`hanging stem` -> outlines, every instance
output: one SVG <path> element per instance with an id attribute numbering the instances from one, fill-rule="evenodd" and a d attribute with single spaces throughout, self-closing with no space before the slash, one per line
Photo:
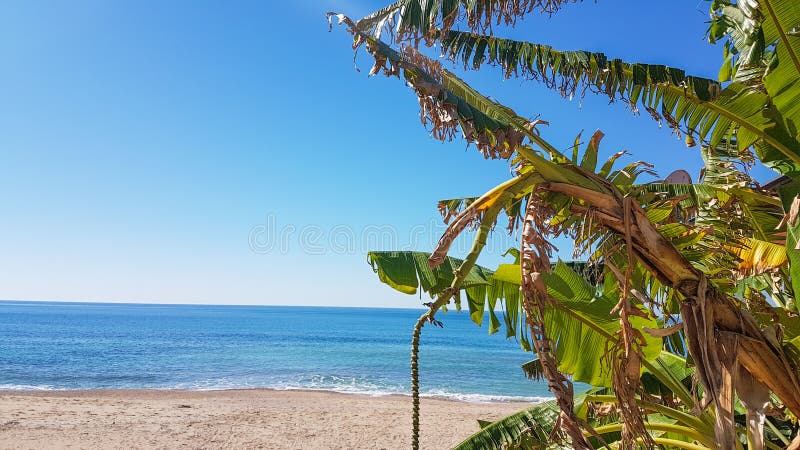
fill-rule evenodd
<path id="1" fill-rule="evenodd" d="M 561 412 L 557 423 L 561 425 L 554 427 L 554 432 L 559 428 L 564 429 L 571 439 L 571 445 L 576 449 L 585 450 L 593 448 L 584 435 L 579 424 L 580 420 L 574 413 L 574 395 L 573 384 L 557 369 L 557 357 L 555 353 L 555 343 L 548 337 L 544 323 L 545 305 L 549 298 L 541 274 L 550 270 L 549 254 L 551 246 L 542 235 L 546 228 L 544 221 L 546 212 L 539 202 L 539 192 L 534 191 L 529 196 L 523 223 L 521 249 L 521 287 L 524 311 L 536 353 L 542 364 L 543 372 L 548 381 L 548 387 L 555 397 Z"/>
<path id="2" fill-rule="evenodd" d="M 428 320 L 429 312 L 425 312 L 417 321 L 413 330 L 411 350 L 411 378 L 412 400 L 412 449 L 419 450 L 419 432 L 420 426 L 419 422 L 420 414 L 419 383 L 418 357 L 419 351 L 419 342 L 422 328 L 425 322 Z"/>
<path id="3" fill-rule="evenodd" d="M 437 323 L 434 318 L 435 313 L 453 297 L 458 291 L 461 285 L 475 264 L 479 255 L 485 246 L 487 238 L 495 223 L 504 202 L 497 200 L 485 213 L 469 254 L 462 263 L 454 272 L 455 276 L 449 288 L 444 290 L 436 301 L 431 304 L 429 310 L 422 314 L 415 324 L 412 335 L 411 358 L 412 417 L 412 450 L 419 450 L 420 409 L 419 386 L 419 344 L 422 328 L 426 322 Z M 506 198 L 513 193 L 509 192 L 502 196 Z"/>

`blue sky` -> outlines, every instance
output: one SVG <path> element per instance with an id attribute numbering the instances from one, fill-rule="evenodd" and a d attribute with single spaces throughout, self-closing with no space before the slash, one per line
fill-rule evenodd
<path id="1" fill-rule="evenodd" d="M 442 228 L 435 206 L 438 199 L 480 194 L 509 176 L 507 163 L 485 160 L 461 141 L 443 144 L 429 137 L 419 123 L 416 98 L 399 80 L 366 76 L 371 61 L 362 53 L 354 69 L 349 36 L 341 28 L 329 33 L 324 13 L 332 9 L 358 17 L 382 6 L 381 2 L 346 0 L 276 2 L 102 1 L 12 1 L 0 3 L 0 100 L 0 249 L 0 299 L 183 303 L 330 305 L 411 307 L 419 304 L 418 297 L 399 295 L 379 283 L 365 262 L 367 249 L 430 249 Z M 507 35 L 569 49 L 595 50 L 628 60 L 674 65 L 700 76 L 716 77 L 721 50 L 703 43 L 707 4 L 698 0 L 650 3 L 599 0 L 571 6 L 553 17 L 532 15 Z M 588 135 L 599 127 L 606 133 L 600 156 L 627 148 L 635 158 L 653 162 L 661 175 L 682 167 L 697 175 L 699 155 L 647 117 L 632 115 L 625 107 L 594 96 L 568 103 L 536 83 L 506 80 L 492 69 L 464 76 L 477 87 L 530 117 L 539 114 L 552 125 L 542 130 L 547 140 L 566 147 L 581 129 Z M 483 263 L 497 264 L 503 249 L 513 244 L 498 229 Z M 369 235 L 393 230 L 394 241 L 370 242 Z"/>

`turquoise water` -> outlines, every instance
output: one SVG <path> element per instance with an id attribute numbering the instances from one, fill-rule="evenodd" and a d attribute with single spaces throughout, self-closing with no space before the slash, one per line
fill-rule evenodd
<path id="1" fill-rule="evenodd" d="M 305 307 L 161 305 L 39 302 L 0 302 L 0 389 L 68 389 L 139 388 L 215 389 L 264 387 L 278 389 L 316 389 L 372 395 L 405 394 L 409 393 L 408 370 L 410 331 L 421 310 L 404 309 L 340 308 Z M 533 400 L 549 396 L 545 384 L 525 379 L 519 365 L 532 358 L 513 340 L 506 340 L 501 333 L 492 336 L 469 321 L 468 314 L 452 312 L 437 315 L 446 324 L 443 329 L 427 326 L 423 330 L 421 345 L 421 382 L 423 395 L 472 401 Z"/>

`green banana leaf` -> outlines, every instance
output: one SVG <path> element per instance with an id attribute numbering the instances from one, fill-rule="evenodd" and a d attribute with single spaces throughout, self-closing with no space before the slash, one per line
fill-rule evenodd
<path id="1" fill-rule="evenodd" d="M 482 427 L 481 430 L 466 439 L 456 446 L 453 450 L 477 450 L 509 448 L 513 445 L 518 445 L 528 449 L 540 449 L 551 448 L 550 436 L 560 410 L 554 399 L 553 400 L 537 404 Z M 583 402 L 578 398 L 575 405 L 579 405 Z"/>
<path id="2" fill-rule="evenodd" d="M 454 278 L 454 270 L 460 266 L 463 260 L 451 257 L 447 257 L 444 263 L 432 270 L 428 265 L 428 260 L 430 253 L 424 252 L 402 251 L 376 251 L 367 253 L 368 262 L 381 281 L 399 291 L 408 294 L 416 294 L 419 288 L 433 297 L 449 286 Z M 490 284 L 489 280 L 493 272 L 483 267 L 475 265 L 464 280 L 462 287 L 467 288 Z"/>

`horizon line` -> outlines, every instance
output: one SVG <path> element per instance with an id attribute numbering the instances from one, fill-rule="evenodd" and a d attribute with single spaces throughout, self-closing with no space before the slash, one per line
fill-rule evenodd
<path id="1" fill-rule="evenodd" d="M 415 307 L 371 306 L 322 305 L 304 304 L 303 305 L 287 304 L 252 304 L 236 303 L 230 304 L 208 303 L 159 302 L 158 303 L 137 301 L 118 301 L 110 300 L 106 301 L 84 300 L 50 300 L 36 299 L 32 300 L 12 299 L 0 299 L 0 304 L 5 303 L 61 303 L 84 304 L 100 304 L 123 305 L 140 305 L 163 306 L 223 306 L 246 307 L 303 307 L 326 308 L 372 309 L 403 309 L 424 310 L 425 306 Z"/>

